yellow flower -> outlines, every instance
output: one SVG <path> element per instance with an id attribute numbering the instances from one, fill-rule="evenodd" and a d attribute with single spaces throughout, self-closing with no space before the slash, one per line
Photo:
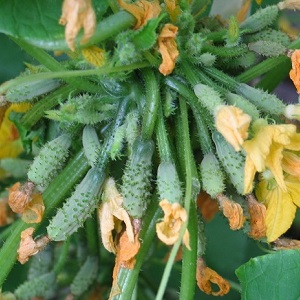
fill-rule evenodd
<path id="1" fill-rule="evenodd" d="M 105 248 L 110 252 L 116 253 L 116 249 L 115 244 L 113 240 L 113 230 L 116 230 L 117 232 L 121 232 L 122 228 L 121 222 L 124 221 L 128 238 L 131 243 L 134 243 L 134 233 L 132 224 L 129 216 L 126 210 L 122 207 L 123 201 L 123 197 L 119 193 L 116 187 L 115 182 L 113 178 L 109 178 L 104 185 L 104 189 L 102 203 L 99 208 L 98 212 L 100 221 L 100 227 L 102 242 Z"/>
<path id="2" fill-rule="evenodd" d="M 240 108 L 233 106 L 229 106 L 223 105 L 225 106 L 220 106 L 216 108 L 215 115 L 215 124 L 217 129 L 223 136 L 227 141 L 229 143 L 233 146 L 236 151 L 240 151 L 242 145 L 244 141 L 248 136 L 248 129 L 251 121 L 251 117 L 243 112 Z"/>
<path id="3" fill-rule="evenodd" d="M 291 56 L 292 68 L 290 71 L 289 75 L 294 84 L 296 88 L 298 93 L 300 93 L 300 50 L 298 49 L 294 51 Z"/>
<path id="4" fill-rule="evenodd" d="M 75 39 L 81 28 L 85 29 L 83 37 L 81 41 L 82 44 L 86 43 L 92 36 L 94 34 L 96 27 L 96 16 L 92 6 L 91 0 L 64 0 L 62 11 L 62 15 L 59 21 L 59 24 L 66 25 L 65 32 L 65 38 L 69 47 L 73 52 L 75 49 L 75 44 L 74 46 Z"/>
<path id="5" fill-rule="evenodd" d="M 179 54 L 179 53 L 175 39 L 176 35 L 177 35 L 178 29 L 177 27 L 171 24 L 165 24 L 158 38 L 158 41 L 159 51 L 162 57 L 162 62 L 160 66 L 159 65 L 159 70 L 164 76 L 168 75 L 172 72 L 175 67 L 175 63 Z"/>
<path id="6" fill-rule="evenodd" d="M 178 203 L 170 203 L 168 200 L 164 199 L 159 204 L 164 212 L 164 218 L 162 222 L 156 224 L 156 230 L 158 238 L 167 245 L 171 245 L 175 244 L 179 237 L 180 231 L 183 225 L 187 220 L 187 214 L 185 209 Z M 190 251 L 189 240 L 189 233 L 187 229 L 186 230 L 183 237 L 183 242 Z"/>
<path id="7" fill-rule="evenodd" d="M 300 206 L 300 200 L 299 196 L 300 192 L 300 182 L 296 177 L 289 175 L 285 175 L 284 179 L 286 190 L 283 190 L 278 184 L 270 171 L 267 170 L 261 174 L 261 179 L 257 187 L 256 192 L 257 199 L 265 205 L 267 209 L 265 222 L 267 227 L 266 234 L 268 242 L 272 242 L 274 241 L 289 229 L 295 217 L 296 208 Z"/>
<path id="8" fill-rule="evenodd" d="M 290 124 L 272 125 L 268 125 L 265 120 L 259 119 L 254 123 L 253 128 L 255 133 L 253 138 L 244 142 L 243 147 L 247 154 L 245 164 L 245 172 L 244 193 L 247 193 L 251 192 L 253 180 L 256 172 L 262 172 L 267 168 L 271 170 L 278 185 L 286 192 L 286 187 L 284 182 L 282 164 L 283 154 L 283 150 L 289 150 L 300 151 L 300 135 L 296 131 L 296 126 Z"/>
<path id="9" fill-rule="evenodd" d="M 10 105 L 8 109 L 6 110 L 2 121 L 0 124 L 0 158 L 12 158 L 16 157 L 23 151 L 23 147 L 20 139 L 18 131 L 14 123 L 9 120 L 9 115 L 12 111 L 17 112 L 25 112 L 30 108 L 30 104 L 26 103 L 20 104 L 14 104 Z"/>
<path id="10" fill-rule="evenodd" d="M 161 12 L 161 8 L 158 0 L 151 1 L 141 0 L 137 1 L 133 3 L 126 3 L 126 2 L 122 0 L 118 0 L 120 7 L 132 14 L 136 19 L 135 29 L 137 29 L 143 26 L 147 23 L 147 21 L 158 16 L 159 16 L 160 12 Z"/>

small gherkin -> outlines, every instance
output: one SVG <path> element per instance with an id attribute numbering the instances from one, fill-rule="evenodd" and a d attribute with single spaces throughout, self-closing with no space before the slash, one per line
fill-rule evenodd
<path id="1" fill-rule="evenodd" d="M 215 144 L 218 157 L 223 167 L 231 182 L 236 189 L 239 194 L 244 194 L 244 170 L 245 158 L 241 152 L 235 151 L 233 147 L 224 139 L 222 135 L 215 131 L 212 136 Z"/>
<path id="2" fill-rule="evenodd" d="M 34 183 L 39 191 L 44 191 L 49 184 L 54 178 L 62 168 L 66 159 L 68 155 L 68 149 L 71 144 L 71 138 L 69 134 L 64 134 L 60 136 L 44 145 L 37 156 L 35 158 L 27 173 L 28 179 Z"/>
<path id="3" fill-rule="evenodd" d="M 216 196 L 224 191 L 225 187 L 225 177 L 222 170 L 219 162 L 213 153 L 212 152 L 205 155 L 200 165 L 200 169 L 203 189 L 213 198 L 216 198 Z"/>
<path id="4" fill-rule="evenodd" d="M 152 156 L 154 152 L 154 144 L 152 140 L 143 140 L 142 138 L 138 137 L 133 144 L 131 156 L 127 162 L 122 179 L 121 192 L 124 198 L 123 206 L 127 211 L 133 218 L 141 218 L 144 214 L 148 205 L 149 195 L 150 197 L 151 181 L 151 176 Z"/>

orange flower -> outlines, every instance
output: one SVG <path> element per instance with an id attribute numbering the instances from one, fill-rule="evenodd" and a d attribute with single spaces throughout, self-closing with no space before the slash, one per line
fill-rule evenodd
<path id="1" fill-rule="evenodd" d="M 113 282 L 111 291 L 109 299 L 111 299 L 115 296 L 121 293 L 121 290 L 117 282 L 118 276 L 121 267 L 122 268 L 133 269 L 136 261 L 135 257 L 137 254 L 140 248 L 140 244 L 138 234 L 136 234 L 134 238 L 134 242 L 130 241 L 130 240 L 126 231 L 123 231 L 120 237 L 119 242 L 117 246 L 115 264 L 113 272 Z"/>
<path id="2" fill-rule="evenodd" d="M 23 185 L 23 186 L 18 182 L 17 182 L 10 188 L 9 189 L 9 196 L 8 203 L 13 212 L 18 213 L 23 213 L 26 208 L 31 200 L 32 194 L 34 189 L 34 185 L 32 182 L 28 182 Z"/>
<path id="3" fill-rule="evenodd" d="M 201 290 L 207 294 L 211 294 L 214 296 L 222 296 L 227 294 L 230 290 L 230 283 L 220 276 L 220 275 L 210 268 L 206 266 L 205 262 L 202 258 L 198 258 L 197 261 L 197 265 L 196 276 L 197 284 L 200 290 Z M 219 288 L 219 291 L 215 292 L 213 292 L 211 285 L 212 283 L 216 284 Z"/>
<path id="4" fill-rule="evenodd" d="M 248 129 L 251 121 L 251 117 L 243 112 L 240 108 L 233 106 L 227 106 L 225 105 L 217 107 L 215 114 L 215 122 L 217 130 L 221 133 L 228 142 L 233 146 L 236 151 L 240 151 L 242 145 L 244 141 L 248 136 Z"/>
<path id="5" fill-rule="evenodd" d="M 175 63 L 177 58 L 179 55 L 176 42 L 175 40 L 176 34 L 177 36 L 178 29 L 177 27 L 171 24 L 165 24 L 158 38 L 159 51 L 161 54 L 162 58 L 162 62 L 159 68 L 160 73 L 161 73 L 165 76 L 171 73 L 175 67 Z"/>
<path id="6" fill-rule="evenodd" d="M 40 239 L 36 241 L 34 240 L 32 236 L 34 231 L 34 227 L 30 227 L 25 230 L 21 232 L 21 238 L 20 245 L 17 251 L 18 255 L 18 261 L 22 264 L 26 263 L 29 259 L 32 256 L 43 250 L 50 241 L 48 237 L 46 236 L 45 236 Z"/>
<path id="7" fill-rule="evenodd" d="M 167 245 L 171 245 L 175 244 L 179 237 L 180 231 L 183 225 L 187 220 L 187 214 L 184 208 L 178 203 L 171 203 L 167 200 L 163 199 L 159 204 L 162 208 L 164 212 L 164 218 L 162 222 L 156 224 L 156 230 L 158 238 Z M 183 242 L 190 251 L 189 240 L 189 233 L 187 229 L 186 230 L 183 237 Z"/>
<path id="8" fill-rule="evenodd" d="M 81 28 L 85 29 L 84 30 L 84 35 L 81 41 L 82 44 L 86 43 L 91 37 L 93 35 L 96 28 L 96 16 L 92 6 L 91 0 L 64 0 L 62 11 L 62 15 L 59 21 L 59 24 L 66 25 L 65 31 L 65 35 L 66 41 L 70 49 L 73 51 L 75 50 L 75 44 L 74 46 L 75 39 Z"/>
<path id="9" fill-rule="evenodd" d="M 230 227 L 230 229 L 235 230 L 241 229 L 244 223 L 245 219 L 245 218 L 243 214 L 243 210 L 240 204 L 237 203 L 231 200 L 224 195 L 220 193 L 217 197 L 217 201 L 218 200 L 223 211 L 224 216 L 228 219 Z"/>
<path id="10" fill-rule="evenodd" d="M 122 0 L 118 0 L 120 7 L 132 14 L 136 19 L 136 23 L 134 28 L 137 29 L 145 25 L 149 19 L 155 18 L 155 17 L 159 16 L 160 12 L 161 12 L 161 8 L 158 0 L 151 1 L 141 0 L 137 1 L 133 3 L 126 3 L 126 2 Z"/>
<path id="11" fill-rule="evenodd" d="M 254 239 L 260 239 L 266 236 L 266 231 L 267 229 L 265 221 L 266 217 L 266 207 L 262 204 L 256 201 L 255 197 L 251 194 L 248 194 L 246 197 L 248 201 L 248 205 L 250 217 L 250 229 L 249 236 L 250 236 Z"/>
<path id="12" fill-rule="evenodd" d="M 289 75 L 294 84 L 296 88 L 298 93 L 300 93 L 300 50 L 298 49 L 294 51 L 293 52 L 291 56 L 292 68 L 289 73 Z"/>

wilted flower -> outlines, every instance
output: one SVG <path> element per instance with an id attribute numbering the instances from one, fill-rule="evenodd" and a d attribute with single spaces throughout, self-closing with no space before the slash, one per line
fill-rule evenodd
<path id="1" fill-rule="evenodd" d="M 294 51 L 293 52 L 291 56 L 292 68 L 289 73 L 289 75 L 294 84 L 296 88 L 298 93 L 300 93 L 300 50 L 298 49 Z"/>
<path id="2" fill-rule="evenodd" d="M 116 253 L 115 242 L 114 244 L 112 232 L 115 230 L 118 232 L 121 232 L 122 228 L 121 224 L 123 220 L 126 226 L 126 233 L 127 231 L 129 241 L 132 243 L 134 242 L 134 234 L 132 225 L 131 220 L 126 210 L 122 206 L 123 202 L 123 198 L 118 191 L 116 187 L 115 182 L 113 178 L 109 178 L 104 185 L 104 189 L 102 203 L 99 208 L 100 229 L 101 233 L 102 242 L 104 246 L 107 250 L 111 252 Z"/>
<path id="3" fill-rule="evenodd" d="M 86 43 L 93 35 L 96 28 L 96 16 L 92 6 L 91 0 L 64 0 L 62 11 L 62 15 L 59 21 L 59 24 L 66 25 L 65 31 L 65 35 L 66 41 L 70 49 L 74 52 L 75 48 L 74 41 L 81 28 L 85 29 L 84 30 L 84 35 L 81 41 L 82 44 Z"/>
<path id="4" fill-rule="evenodd" d="M 252 194 L 248 194 L 246 197 L 248 201 L 248 205 L 250 218 L 250 229 L 249 236 L 250 236 L 255 239 L 260 239 L 266 236 L 266 229 L 267 229 L 265 220 L 266 218 L 266 208 L 263 204 L 258 202 Z"/>
<path id="5" fill-rule="evenodd" d="M 40 193 L 32 195 L 32 200 L 31 200 L 28 205 L 25 209 L 22 215 L 22 220 L 27 223 L 41 223 L 45 208 L 43 201 L 42 195 Z"/>
<path id="6" fill-rule="evenodd" d="M 30 227 L 21 232 L 21 238 L 20 245 L 17 251 L 18 255 L 18 261 L 22 264 L 26 263 L 29 259 L 32 256 L 43 250 L 50 241 L 48 237 L 46 236 L 40 239 L 35 241 L 32 236 L 34 231 L 34 227 Z"/>
<path id="7" fill-rule="evenodd" d="M 177 27 L 171 24 L 165 24 L 158 38 L 158 41 L 159 51 L 162 57 L 162 62 L 160 66 L 159 65 L 159 70 L 164 76 L 168 75 L 172 72 L 175 67 L 175 63 L 177 58 L 179 55 L 179 53 L 175 39 L 178 29 Z"/>
<path id="8" fill-rule="evenodd" d="M 215 296 L 222 296 L 227 294 L 230 290 L 230 285 L 228 281 L 223 278 L 216 272 L 207 266 L 202 258 L 198 258 L 197 261 L 197 265 L 196 276 L 197 284 L 200 290 L 201 290 L 207 294 L 211 294 Z M 212 283 L 217 285 L 219 287 L 219 291 L 215 292 L 212 289 Z"/>
<path id="9" fill-rule="evenodd" d="M 167 200 L 163 199 L 159 204 L 164 212 L 164 218 L 162 222 L 156 224 L 156 230 L 158 238 L 167 245 L 171 245 L 175 244 L 179 237 L 180 231 L 183 225 L 187 220 L 187 214 L 185 209 L 178 203 L 171 203 Z M 190 251 L 189 238 L 189 233 L 187 229 L 186 230 L 183 237 L 183 242 Z"/>
<path id="10" fill-rule="evenodd" d="M 26 208 L 31 200 L 33 191 L 34 189 L 34 184 L 31 182 L 27 182 L 23 185 L 22 185 L 18 182 L 17 182 L 10 188 L 9 189 L 9 196 L 8 203 L 13 212 L 18 213 L 23 213 Z"/>
<path id="11" fill-rule="evenodd" d="M 143 26 L 147 23 L 147 21 L 158 16 L 159 16 L 160 12 L 161 12 L 161 8 L 158 0 L 151 1 L 141 0 L 137 1 L 133 3 L 126 3 L 126 2 L 122 0 L 118 0 L 120 7 L 124 9 L 133 15 L 136 19 L 135 29 L 137 29 Z"/>
<path id="12" fill-rule="evenodd" d="M 235 230 L 241 229 L 244 223 L 245 219 L 245 218 L 243 214 L 243 210 L 240 204 L 235 202 L 231 200 L 223 194 L 218 194 L 217 199 L 219 202 L 223 212 L 224 216 L 228 219 L 230 227 L 230 229 Z"/>

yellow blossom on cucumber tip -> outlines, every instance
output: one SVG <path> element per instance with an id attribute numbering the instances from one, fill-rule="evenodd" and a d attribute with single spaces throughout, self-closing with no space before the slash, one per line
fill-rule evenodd
<path id="1" fill-rule="evenodd" d="M 240 108 L 233 106 L 222 105 L 217 107 L 215 111 L 215 124 L 217 129 L 229 143 L 233 146 L 236 151 L 240 151 L 242 145 L 244 141 L 248 136 L 248 129 L 250 125 L 251 121 L 251 117 L 247 114 L 243 112 Z"/>
<path id="2" fill-rule="evenodd" d="M 179 237 L 180 231 L 185 222 L 187 222 L 188 217 L 185 209 L 178 203 L 170 203 L 168 200 L 164 199 L 159 203 L 164 213 L 163 221 L 156 224 L 156 232 L 158 237 L 161 241 L 167 245 L 172 245 L 176 243 Z M 189 239 L 189 233 L 186 228 L 183 238 L 183 242 L 186 247 L 190 250 Z"/>
<path id="3" fill-rule="evenodd" d="M 286 187 L 284 182 L 282 160 L 283 160 L 284 150 L 299 151 L 300 149 L 300 134 L 296 132 L 296 126 L 291 124 L 269 125 L 264 119 L 259 119 L 253 123 L 252 127 L 254 134 L 253 138 L 245 141 L 242 146 L 247 154 L 245 164 L 244 194 L 251 193 L 254 177 L 257 172 L 262 172 L 266 169 L 271 170 L 278 185 L 286 192 Z"/>

